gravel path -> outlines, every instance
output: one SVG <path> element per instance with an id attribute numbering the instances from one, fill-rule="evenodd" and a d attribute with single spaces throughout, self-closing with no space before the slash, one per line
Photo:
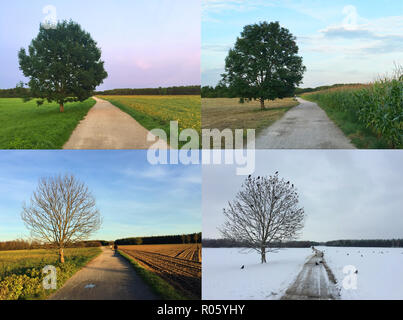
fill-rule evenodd
<path id="1" fill-rule="evenodd" d="M 150 132 L 142 126 L 132 117 L 107 101 L 93 97 L 97 102 L 90 110 L 84 119 L 78 125 L 75 129 L 67 142 L 62 149 L 147 149 L 156 143 L 154 142 L 147 142 L 147 135 Z M 158 148 L 168 148 L 167 143 L 162 140 L 158 140 Z"/>
<path id="2" fill-rule="evenodd" d="M 131 265 L 122 257 L 118 254 L 115 254 L 113 250 L 103 247 L 103 251 L 100 255 L 71 277 L 60 290 L 49 297 L 50 300 L 148 300 L 159 299 L 136 273 Z"/>
<path id="3" fill-rule="evenodd" d="M 269 127 L 263 130 L 256 138 L 256 148 L 259 149 L 354 149 L 355 147 L 339 128 L 329 119 L 325 112 L 315 103 L 304 100 L 300 98 L 297 98 L 300 104 L 289 111 L 279 120 Z"/>

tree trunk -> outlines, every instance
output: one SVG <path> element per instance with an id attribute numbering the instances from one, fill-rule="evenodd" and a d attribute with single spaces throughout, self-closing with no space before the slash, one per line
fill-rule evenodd
<path id="1" fill-rule="evenodd" d="M 60 112 L 63 113 L 64 111 L 64 105 L 62 104 L 60 104 Z"/>
<path id="2" fill-rule="evenodd" d="M 63 248 L 59 248 L 59 254 L 60 262 L 63 263 L 65 262 L 64 256 L 64 252 Z"/>
<path id="3" fill-rule="evenodd" d="M 262 265 L 264 263 L 266 263 L 266 252 L 264 247 L 262 248 L 261 249 L 261 261 Z"/>
<path id="4" fill-rule="evenodd" d="M 260 98 L 261 110 L 265 110 L 264 99 L 262 98 Z"/>

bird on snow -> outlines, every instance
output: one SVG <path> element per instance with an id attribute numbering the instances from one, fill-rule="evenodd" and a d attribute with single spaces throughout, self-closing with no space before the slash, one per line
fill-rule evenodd
<path id="1" fill-rule="evenodd" d="M 241 269 L 244 269 L 244 265 L 243 266 L 242 264 Z"/>
<path id="2" fill-rule="evenodd" d="M 275 174 L 278 174 L 278 171 L 276 171 Z"/>
<path id="3" fill-rule="evenodd" d="M 317 262 L 314 263 L 317 265 L 319 265 L 319 263 Z"/>
<path id="4" fill-rule="evenodd" d="M 248 177 L 250 180 L 251 176 L 251 175 L 249 175 Z"/>
<path id="5" fill-rule="evenodd" d="M 357 271 L 356 269 L 355 274 L 358 274 L 358 270 Z"/>

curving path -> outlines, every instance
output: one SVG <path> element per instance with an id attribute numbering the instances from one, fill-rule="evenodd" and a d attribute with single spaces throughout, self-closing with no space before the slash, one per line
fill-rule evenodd
<path id="1" fill-rule="evenodd" d="M 90 110 L 84 119 L 77 125 L 69 139 L 63 147 L 63 149 L 147 149 L 152 146 L 155 148 L 168 148 L 167 143 L 160 139 L 157 147 L 154 142 L 147 142 L 147 136 L 149 131 L 142 126 L 132 117 L 107 101 L 94 97 L 93 98 L 97 102 Z"/>
<path id="2" fill-rule="evenodd" d="M 256 138 L 255 143 L 257 149 L 354 149 L 355 147 L 339 128 L 329 119 L 325 112 L 315 103 L 304 100 L 300 98 L 296 99 L 301 103 L 287 112 L 284 116 L 269 127 L 263 130 Z"/>
<path id="3" fill-rule="evenodd" d="M 103 252 L 70 278 L 63 287 L 49 297 L 50 300 L 148 300 L 159 299 L 136 273 L 131 265 L 122 257 L 109 248 L 102 247 Z"/>

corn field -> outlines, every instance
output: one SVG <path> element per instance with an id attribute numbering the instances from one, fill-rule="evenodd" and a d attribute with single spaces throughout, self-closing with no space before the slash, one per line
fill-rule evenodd
<path id="1" fill-rule="evenodd" d="M 344 87 L 320 91 L 306 94 L 305 96 L 321 105 L 322 104 L 330 108 L 334 108 L 340 111 L 350 113 L 360 122 L 370 129 L 376 134 L 381 137 L 393 148 L 403 148 L 403 69 L 399 68 L 394 77 L 381 79 L 373 83 L 368 85 Z"/>

